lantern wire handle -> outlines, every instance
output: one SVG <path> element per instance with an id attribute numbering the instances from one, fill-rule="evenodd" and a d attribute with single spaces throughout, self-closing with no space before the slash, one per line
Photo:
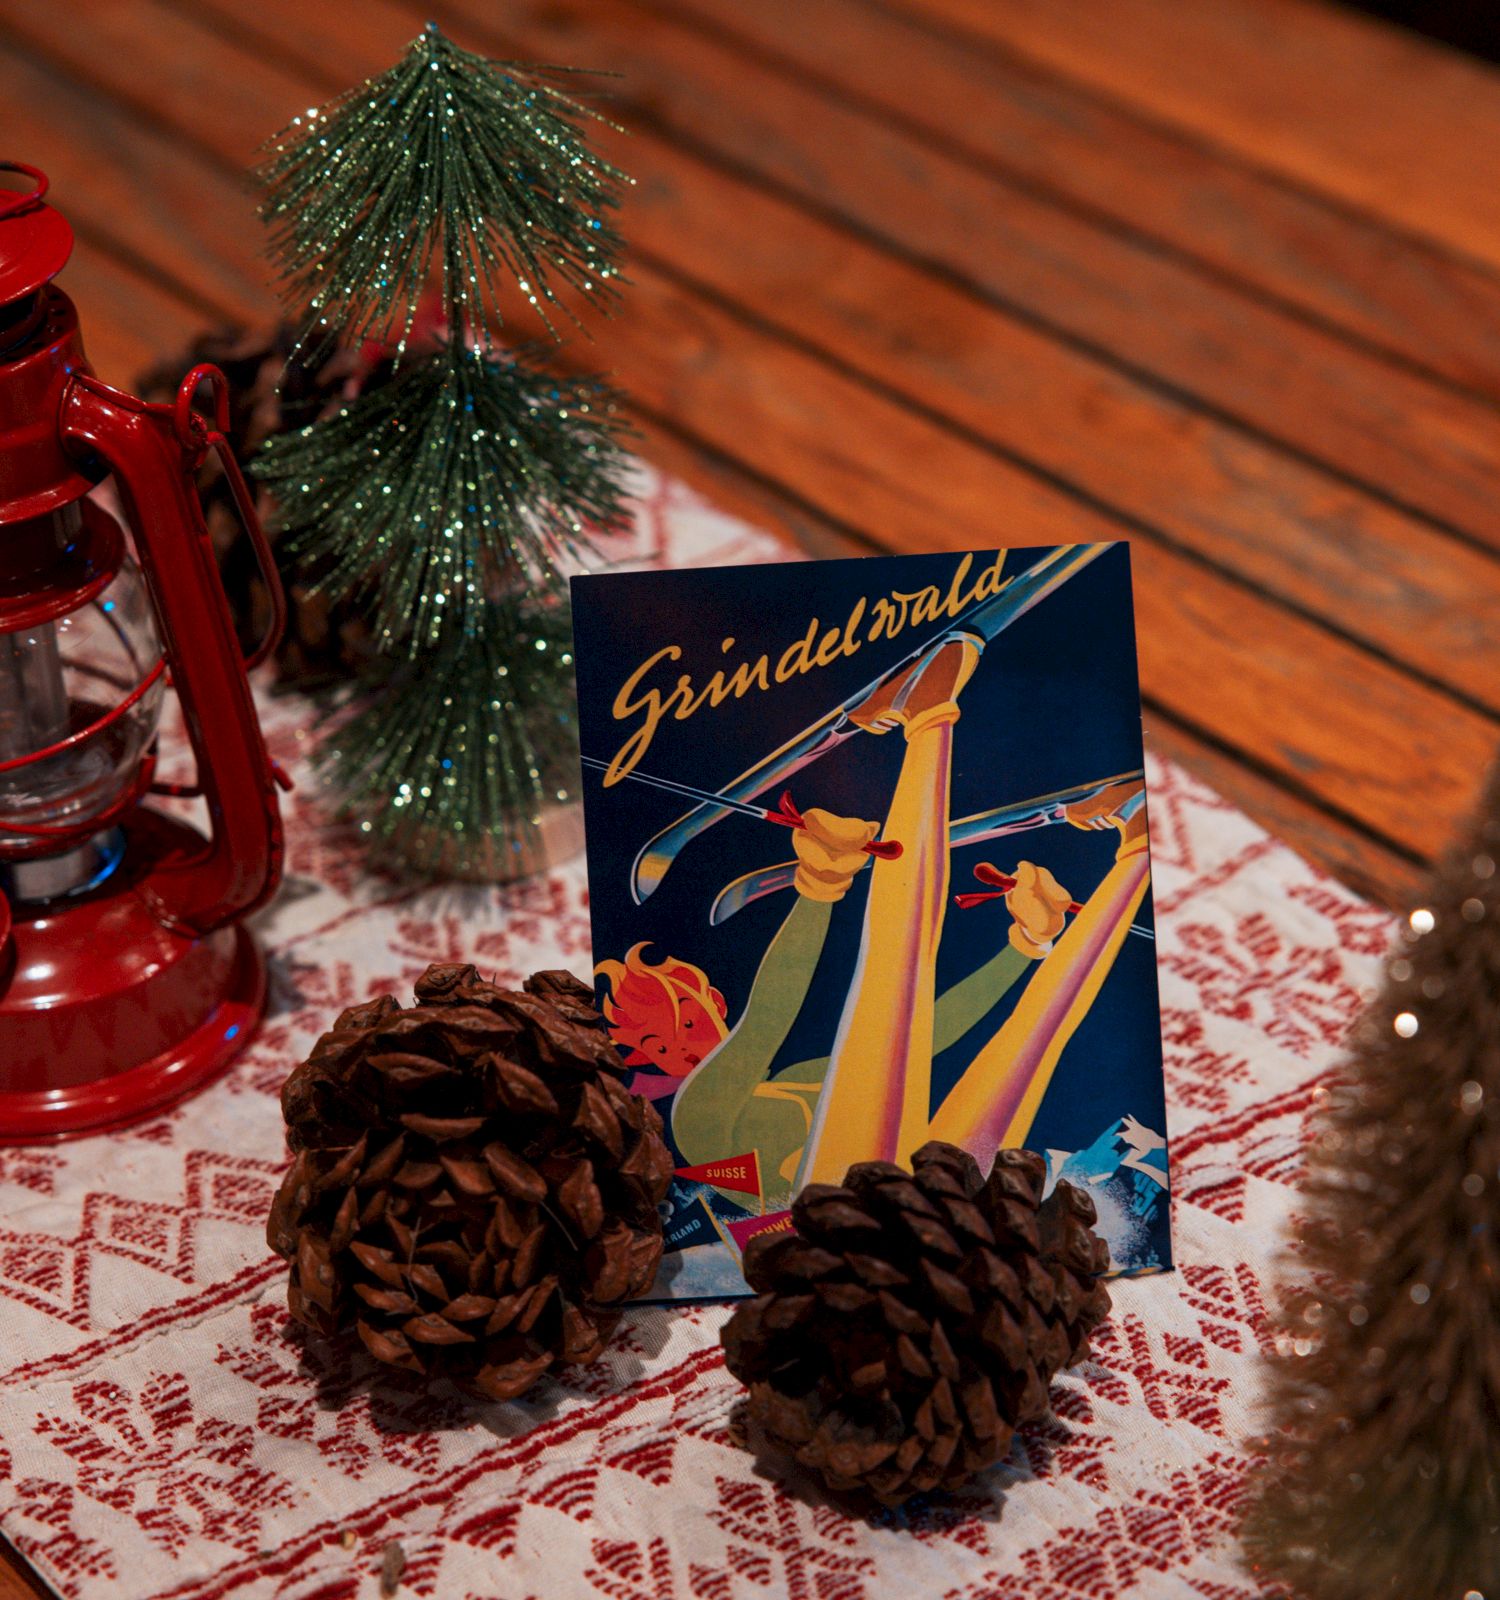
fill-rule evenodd
<path id="1" fill-rule="evenodd" d="M 270 601 L 271 619 L 259 644 L 243 659 L 247 673 L 265 661 L 283 636 L 287 618 L 285 595 L 275 560 L 256 511 L 254 502 L 226 436 L 230 424 L 228 379 L 221 369 L 209 362 L 195 366 L 182 380 L 173 404 L 173 420 L 177 438 L 195 470 L 210 448 L 217 454 L 243 527 L 250 542 Z M 152 792 L 179 798 L 199 798 L 203 793 L 197 779 L 188 784 L 159 781 L 152 785 Z M 201 382 L 211 383 L 214 427 L 193 409 L 193 401 Z M 294 784 L 280 762 L 269 761 L 274 782 L 284 791 L 290 791 Z"/>
<path id="2" fill-rule="evenodd" d="M 219 367 L 206 363 L 194 367 L 180 383 L 174 405 L 174 422 L 180 444 L 199 461 L 210 447 L 217 454 L 244 530 L 248 538 L 269 597 L 272 617 L 257 647 L 244 659 L 247 672 L 267 659 L 284 634 L 287 618 L 285 595 L 276 563 L 258 516 L 252 496 L 226 437 L 230 423 L 228 379 Z M 211 384 L 214 413 L 213 429 L 191 406 L 198 388 L 205 380 Z"/>

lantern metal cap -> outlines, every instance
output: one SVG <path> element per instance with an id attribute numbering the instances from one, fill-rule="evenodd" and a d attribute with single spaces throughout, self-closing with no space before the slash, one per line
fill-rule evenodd
<path id="1" fill-rule="evenodd" d="M 0 161 L 0 172 L 16 172 L 32 180 L 30 190 L 0 190 L 0 308 L 30 299 L 58 274 L 71 256 L 73 232 L 63 216 L 43 202 L 50 182 L 41 169 L 16 161 Z"/>

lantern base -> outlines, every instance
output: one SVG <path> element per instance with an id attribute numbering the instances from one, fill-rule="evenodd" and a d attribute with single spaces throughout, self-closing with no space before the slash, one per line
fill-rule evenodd
<path id="1" fill-rule="evenodd" d="M 52 1141 L 142 1119 L 207 1083 L 227 1066 L 248 1040 L 263 1012 L 266 987 L 265 963 L 249 932 L 236 924 L 193 939 L 164 928 L 151 910 L 152 883 L 174 864 L 208 849 L 197 829 L 141 808 L 124 820 L 125 848 L 121 865 L 99 889 L 65 901 L 12 908 L 11 938 L 0 955 L 0 1145 Z"/>

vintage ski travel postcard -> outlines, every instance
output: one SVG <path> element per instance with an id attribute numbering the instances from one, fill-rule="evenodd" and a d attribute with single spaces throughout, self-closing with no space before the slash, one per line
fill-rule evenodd
<path id="1" fill-rule="evenodd" d="M 987 1172 L 997 1148 L 1025 1144 L 1094 1198 L 1116 1272 L 1140 1273 L 1170 1266 L 1167 1150 L 1141 724 L 1127 545 L 1108 543 L 576 577 L 572 585 L 595 979 L 600 1003 L 635 1089 L 660 1109 L 678 1168 L 666 1206 L 667 1254 L 651 1299 L 711 1299 L 747 1293 L 738 1262 L 745 1242 L 763 1228 L 787 1228 L 790 1198 L 807 1182 L 838 1182 L 856 1160 L 905 1161 L 930 1138 L 965 1147 Z"/>

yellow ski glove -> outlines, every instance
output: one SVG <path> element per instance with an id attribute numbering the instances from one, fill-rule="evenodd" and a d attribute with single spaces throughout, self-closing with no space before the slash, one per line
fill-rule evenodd
<path id="1" fill-rule="evenodd" d="M 1023 860 L 1016 867 L 1014 888 L 1007 892 L 1005 899 L 1014 921 L 1009 933 L 1011 944 L 1023 954 L 1033 959 L 1039 959 L 1050 951 L 1053 941 L 1063 928 L 1071 896 L 1050 871 Z"/>
<path id="2" fill-rule="evenodd" d="M 816 901 L 836 902 L 844 897 L 855 875 L 871 860 L 862 847 L 874 839 L 879 829 L 878 823 L 843 817 L 813 807 L 804 814 L 805 826 L 794 831 L 793 841 L 798 860 L 793 886 L 799 894 Z"/>

